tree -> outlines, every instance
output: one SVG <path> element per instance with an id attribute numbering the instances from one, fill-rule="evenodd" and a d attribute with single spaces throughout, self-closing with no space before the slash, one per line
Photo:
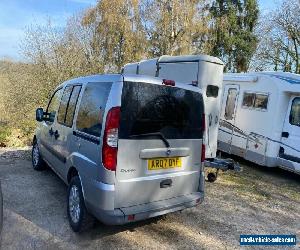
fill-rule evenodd
<path id="1" fill-rule="evenodd" d="M 105 64 L 104 72 L 119 72 L 125 63 L 139 60 L 144 57 L 147 50 L 147 43 L 144 31 L 141 22 L 139 11 L 139 0 L 100 0 L 96 6 L 88 10 L 85 15 L 82 22 L 85 27 L 94 27 L 94 32 L 91 38 L 91 43 L 93 48 L 100 51 L 97 52 Z"/>
<path id="2" fill-rule="evenodd" d="M 200 0 L 144 0 L 141 4 L 141 11 L 143 19 L 143 23 L 151 46 L 149 48 L 151 56 L 160 56 L 166 54 L 172 55 L 189 54 L 205 50 L 205 35 L 207 32 L 207 13 L 205 12 L 204 3 L 206 1 Z"/>
<path id="3" fill-rule="evenodd" d="M 297 73 L 300 74 L 300 60 L 299 56 L 300 50 L 300 18 L 299 14 L 300 10 L 300 3 L 292 0 L 284 0 L 275 10 L 270 12 L 267 16 L 262 17 L 262 19 L 259 30 L 260 38 L 260 42 L 252 63 L 255 70 L 259 70 L 272 69 L 276 71 L 279 70 Z"/>
<path id="4" fill-rule="evenodd" d="M 254 32 L 254 29 L 257 24 L 259 10 L 258 7 L 257 0 L 215 0 L 212 5 L 210 11 L 212 18 L 211 33 L 212 51 L 212 55 L 219 57 L 225 62 L 225 71 L 240 72 L 245 72 L 248 70 L 250 61 L 257 47 L 257 38 Z"/>

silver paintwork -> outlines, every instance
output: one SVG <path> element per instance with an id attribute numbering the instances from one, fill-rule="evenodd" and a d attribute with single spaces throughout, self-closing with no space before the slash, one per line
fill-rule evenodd
<path id="1" fill-rule="evenodd" d="M 123 81 L 142 82 L 161 85 L 161 80 L 154 78 L 136 75 L 98 75 L 72 79 L 62 84 L 57 88 L 64 88 L 70 84 L 81 84 L 82 88 L 78 100 L 72 128 L 65 127 L 57 123 L 56 116 L 53 123 L 40 122 L 35 133 L 40 150 L 41 156 L 67 185 L 69 181 L 69 173 L 74 167 L 77 171 L 81 182 L 85 204 L 89 212 L 106 224 L 123 224 L 128 222 L 122 210 L 129 207 L 135 207 L 136 221 L 165 213 L 180 210 L 186 207 L 194 206 L 204 199 L 204 172 L 200 161 L 202 140 L 170 140 L 170 156 L 182 157 L 183 168 L 165 171 L 161 170 L 150 172 L 146 169 L 147 157 L 166 157 L 167 150 L 161 140 L 119 140 L 118 155 L 118 164 L 116 172 L 105 169 L 102 164 L 102 150 L 103 128 L 99 137 L 100 145 L 73 135 L 73 131 L 76 131 L 76 119 L 84 90 L 89 83 L 94 82 L 101 84 L 112 83 L 111 88 L 104 111 L 103 125 L 106 121 L 106 116 L 110 108 L 121 105 L 121 100 Z M 73 196 L 69 198 L 72 205 L 73 217 L 76 222 L 78 212 L 75 192 Z M 167 178 L 172 180 L 172 187 L 166 188 L 160 188 L 160 182 Z M 201 92 L 198 88 L 184 84 L 176 83 L 176 87 Z M 153 212 L 147 212 L 157 201 L 164 201 L 166 206 L 159 207 Z M 54 137 L 49 137 L 49 128 L 59 131 L 59 139 L 55 141 Z M 56 157 L 51 150 L 60 154 L 61 160 Z M 65 159 L 64 163 L 61 159 Z"/>

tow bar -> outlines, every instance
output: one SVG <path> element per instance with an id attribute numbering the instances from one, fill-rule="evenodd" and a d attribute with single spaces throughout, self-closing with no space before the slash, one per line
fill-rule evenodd
<path id="1" fill-rule="evenodd" d="M 217 172 L 213 173 L 214 172 L 208 173 L 207 178 L 209 182 L 213 182 L 217 180 L 218 174 L 220 170 L 224 171 L 233 170 L 231 171 L 241 172 L 242 170 L 238 162 L 236 162 L 230 158 L 226 159 L 216 158 L 212 158 L 214 159 L 208 159 L 204 161 L 204 166 L 207 167 L 216 169 L 216 171 Z"/>

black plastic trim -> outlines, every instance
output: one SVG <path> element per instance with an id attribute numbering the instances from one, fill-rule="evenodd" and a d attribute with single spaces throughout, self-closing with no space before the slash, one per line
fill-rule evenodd
<path id="1" fill-rule="evenodd" d="M 83 132 L 77 131 L 73 131 L 73 135 L 83 139 L 89 141 L 98 145 L 100 144 L 100 139 L 92 135 L 87 134 Z"/>

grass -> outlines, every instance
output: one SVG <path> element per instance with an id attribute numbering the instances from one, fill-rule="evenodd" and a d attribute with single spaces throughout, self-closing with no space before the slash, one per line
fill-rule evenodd
<path id="1" fill-rule="evenodd" d="M 290 200 L 300 201 L 300 189 L 297 182 L 291 181 L 287 181 L 290 173 L 279 169 L 269 169 L 261 167 L 254 167 L 244 167 L 244 171 L 240 173 L 231 172 L 227 172 L 223 173 L 221 179 L 222 185 L 226 186 L 235 190 L 240 197 L 247 199 L 249 199 L 254 202 L 260 202 L 279 198 L 284 197 Z M 265 173 L 272 174 L 273 177 L 271 181 Z M 284 175 L 287 175 L 286 180 Z"/>
<path id="2" fill-rule="evenodd" d="M 7 124 L 0 123 L 0 147 L 22 147 L 27 146 L 31 144 L 32 138 L 35 129 L 29 126 L 25 126 L 20 128 L 14 128 L 10 126 Z"/>
<path id="3" fill-rule="evenodd" d="M 6 145 L 8 141 L 8 137 L 11 136 L 11 131 L 7 126 L 0 123 L 0 146 L 2 145 Z"/>

